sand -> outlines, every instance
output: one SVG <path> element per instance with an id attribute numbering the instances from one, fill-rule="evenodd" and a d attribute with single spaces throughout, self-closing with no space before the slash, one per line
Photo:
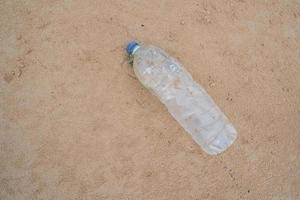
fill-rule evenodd
<path id="1" fill-rule="evenodd" d="M 150 1 L 96 0 L 53 1 L 47 0 L 1 0 L 0 6 L 0 200 L 39 199 L 89 199 L 184 200 L 219 200 L 228 199 L 295 200 L 300 198 L 300 14 L 300 5 L 298 0 L 245 1 L 241 0 L 221 1 L 186 1 L 154 0 Z M 179 60 L 193 76 L 208 92 L 237 128 L 239 135 L 234 145 L 221 155 L 209 156 L 202 151 L 168 113 L 165 107 L 139 83 L 128 63 L 124 47 L 132 39 L 156 45 L 164 49 Z"/>

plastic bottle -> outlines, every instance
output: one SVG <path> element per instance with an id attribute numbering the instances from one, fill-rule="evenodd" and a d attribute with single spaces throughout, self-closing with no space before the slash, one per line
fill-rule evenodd
<path id="1" fill-rule="evenodd" d="M 203 150 L 209 154 L 214 155 L 222 152 L 228 148 L 233 143 L 237 136 L 237 132 L 233 126 L 207 93 L 201 86 L 194 81 L 189 73 L 173 58 L 166 53 L 162 49 L 152 46 L 148 46 L 140 45 L 135 42 L 130 42 L 127 47 L 127 52 L 133 60 L 133 68 L 136 75 L 140 82 L 154 94 L 167 108 L 170 113 L 187 132 L 190 133 L 195 142 L 201 146 Z"/>

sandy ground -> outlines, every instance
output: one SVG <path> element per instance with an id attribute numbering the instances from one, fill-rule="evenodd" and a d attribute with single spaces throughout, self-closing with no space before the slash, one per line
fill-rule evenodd
<path id="1" fill-rule="evenodd" d="M 292 200 L 300 199 L 300 17 L 300 5 L 298 0 L 240 1 L 182 1 L 160 0 L 145 1 L 103 0 L 0 0 L 0 190 L 0 199 L 6 200 L 33 199 L 112 199 L 209 200 L 235 199 Z M 238 129 L 239 135 L 234 145 L 226 152 L 218 156 L 209 156 L 200 149 L 168 113 L 164 106 L 138 82 L 126 60 L 124 47 L 131 38 L 160 46 L 180 60 L 197 81 L 203 85 Z"/>

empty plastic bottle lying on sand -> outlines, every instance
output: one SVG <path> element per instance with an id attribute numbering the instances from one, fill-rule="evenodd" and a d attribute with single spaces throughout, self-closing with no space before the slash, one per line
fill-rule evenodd
<path id="1" fill-rule="evenodd" d="M 127 47 L 127 52 L 133 60 L 133 68 L 136 75 L 140 82 L 156 96 L 160 99 L 160 100 L 167 108 L 170 113 L 187 132 L 190 133 L 195 142 L 201 146 L 203 150 L 209 154 L 214 155 L 224 151 L 233 143 L 237 136 L 237 131 L 203 88 L 193 80 L 190 74 L 182 67 L 178 61 L 170 56 L 161 49 L 153 46 L 148 46 L 140 45 L 136 42 L 130 42 Z"/>

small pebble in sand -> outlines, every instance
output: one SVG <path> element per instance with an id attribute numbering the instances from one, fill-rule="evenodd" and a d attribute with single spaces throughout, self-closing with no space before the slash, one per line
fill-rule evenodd
<path id="1" fill-rule="evenodd" d="M 217 85 L 213 82 L 210 82 L 209 85 L 211 87 L 215 87 Z"/>

